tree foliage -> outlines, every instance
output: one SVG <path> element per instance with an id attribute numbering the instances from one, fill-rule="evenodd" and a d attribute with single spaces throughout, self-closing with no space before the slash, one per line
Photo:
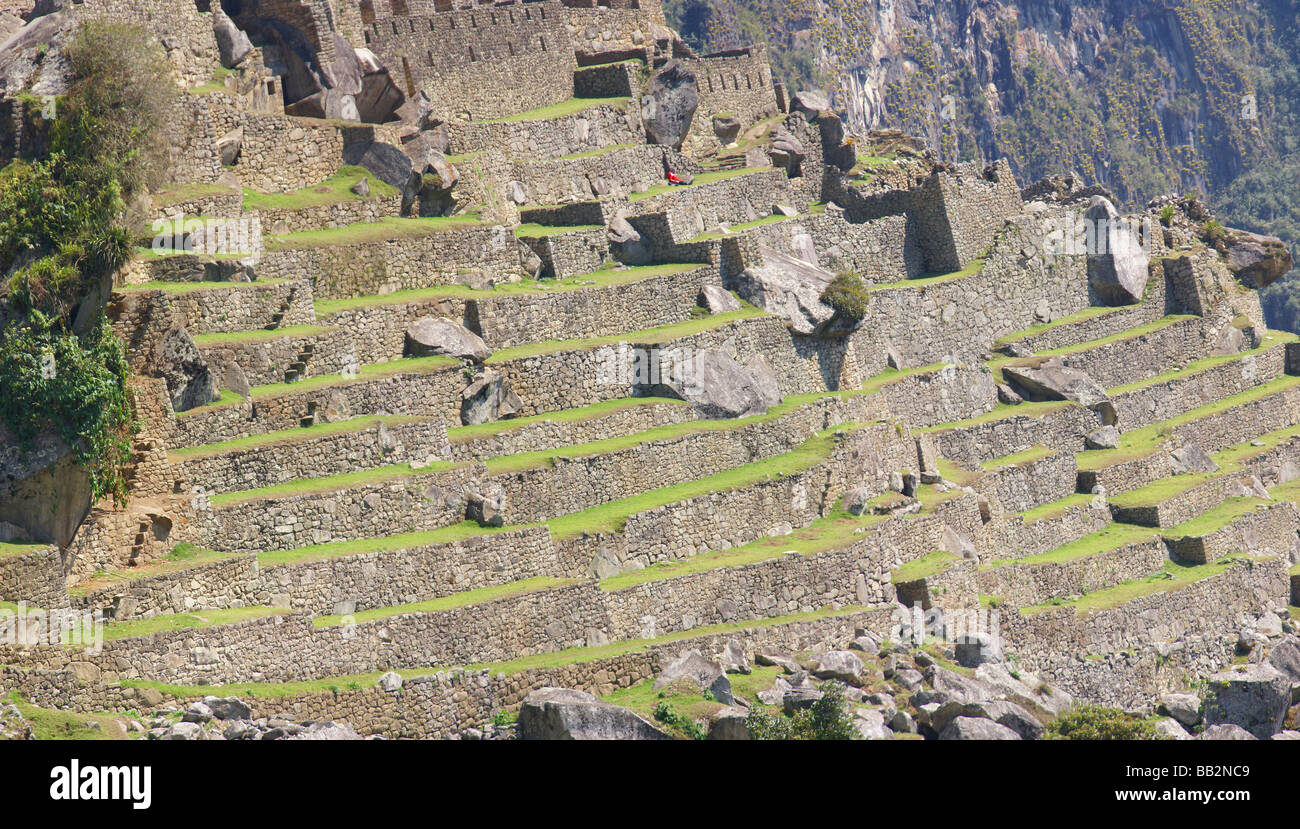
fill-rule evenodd
<path id="1" fill-rule="evenodd" d="M 25 448 L 43 430 L 59 433 L 88 473 L 94 498 L 110 495 L 123 502 L 127 492 L 124 471 L 136 422 L 127 383 L 130 373 L 122 344 L 114 338 L 100 308 L 82 306 L 104 300 L 94 290 L 124 264 L 129 254 L 129 204 L 160 177 L 165 155 L 161 135 L 175 89 L 165 55 L 153 40 L 135 27 L 100 21 L 84 22 L 63 49 L 74 79 L 67 95 L 57 102 L 46 156 L 30 162 L 15 161 L 0 174 L 0 296 L 5 302 L 0 350 L 0 418 Z"/>

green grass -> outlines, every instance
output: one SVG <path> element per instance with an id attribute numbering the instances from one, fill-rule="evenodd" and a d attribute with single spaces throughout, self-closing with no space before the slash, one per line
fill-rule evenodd
<path id="1" fill-rule="evenodd" d="M 193 337 L 195 344 L 200 347 L 208 346 L 242 344 L 268 342 L 286 338 L 310 337 L 331 332 L 336 329 L 327 326 L 309 325 L 298 325 L 278 329 L 212 333 L 195 335 Z"/>
<path id="2" fill-rule="evenodd" d="M 755 173 L 765 172 L 763 168 L 747 168 L 731 170 L 719 170 L 700 173 L 695 175 L 691 184 L 684 187 L 696 187 Z M 684 189 L 681 185 L 662 184 L 651 187 L 645 191 L 630 194 L 629 201 L 638 202 L 671 192 L 678 189 Z"/>
<path id="3" fill-rule="evenodd" d="M 290 280 L 284 279 L 269 279 L 252 282 L 212 281 L 180 282 L 152 282 L 134 285 L 126 285 L 113 288 L 117 292 L 127 293 L 151 291 L 161 291 L 174 295 L 180 295 L 212 290 L 221 291 L 230 291 L 246 289 L 254 289 L 282 284 Z"/>
<path id="4" fill-rule="evenodd" d="M 467 591 L 432 600 L 380 608 L 358 612 L 348 617 L 340 616 L 317 616 L 313 621 L 314 627 L 323 628 L 341 625 L 346 617 L 357 624 L 407 614 L 430 613 L 466 607 L 506 598 L 510 598 L 578 583 L 580 579 L 562 579 L 547 577 L 537 577 L 519 582 Z"/>
<path id="5" fill-rule="evenodd" d="M 295 232 L 268 239 L 265 246 L 268 252 L 296 249 L 369 244 L 400 239 L 415 239 L 441 233 L 446 233 L 484 225 L 477 214 L 464 214 L 459 216 L 410 218 L 402 217 L 386 217 L 377 221 L 352 224 L 344 227 Z"/>
<path id="6" fill-rule="evenodd" d="M 239 191 L 233 188 L 213 183 L 172 183 L 164 185 L 152 194 L 153 202 L 161 208 L 173 204 L 205 198 L 236 195 Z"/>
<path id="7" fill-rule="evenodd" d="M 1026 565 L 1031 566 L 1045 564 L 1062 563 L 1105 553 L 1158 537 L 1159 531 L 1152 528 L 1118 523 L 1114 523 L 1101 530 L 1088 535 L 1044 553 L 1019 559 L 1005 559 L 992 562 L 988 567 L 993 568 L 1018 565 Z"/>
<path id="8" fill-rule="evenodd" d="M 756 220 L 730 225 L 727 232 L 719 231 L 710 231 L 702 233 L 691 239 L 687 243 L 695 243 L 724 238 L 752 229 L 795 219 L 800 217 L 789 217 L 778 214 L 774 214 Z"/>
<path id="9" fill-rule="evenodd" d="M 252 399 L 259 400 L 286 394 L 297 394 L 329 387 L 373 380 L 405 374 L 426 374 L 461 367 L 460 361 L 443 355 L 417 358 L 404 358 L 387 362 L 361 366 L 355 376 L 347 377 L 340 375 L 319 375 L 291 383 L 280 383 L 253 387 L 250 391 Z"/>
<path id="10" fill-rule="evenodd" d="M 18 692 L 14 690 L 4 702 L 15 706 L 30 725 L 35 740 L 69 740 L 84 741 L 125 740 L 132 739 L 121 723 L 135 718 L 126 714 L 91 714 L 42 708 L 32 704 Z"/>
<path id="11" fill-rule="evenodd" d="M 301 210 L 313 207 L 352 201 L 360 201 L 366 199 L 352 192 L 351 188 L 363 179 L 369 179 L 372 199 L 396 196 L 399 191 L 377 177 L 363 166 L 345 166 L 321 184 L 286 193 L 274 194 L 264 194 L 245 189 L 243 193 L 243 207 L 245 211 L 260 210 Z"/>
<path id="12" fill-rule="evenodd" d="M 1054 449 L 1040 445 L 1036 445 L 1025 450 L 1000 458 L 990 460 L 982 463 L 981 467 L 987 471 L 995 471 L 1012 467 L 1026 466 L 1058 453 Z"/>
<path id="13" fill-rule="evenodd" d="M 561 161 L 576 160 L 598 157 L 619 151 L 639 146 L 631 143 L 622 143 L 562 156 L 555 160 Z"/>
<path id="14" fill-rule="evenodd" d="M 451 298 L 462 299 L 489 300 L 500 297 L 543 295 L 630 284 L 645 280 L 689 271 L 702 267 L 697 264 L 662 264 L 619 269 L 608 268 L 559 280 L 524 280 L 519 282 L 499 284 L 488 290 L 477 290 L 464 285 L 443 285 L 384 294 L 317 301 L 314 305 L 317 316 L 323 318 L 332 314 L 359 309 L 430 302 Z"/>
<path id="15" fill-rule="evenodd" d="M 685 559 L 657 564 L 640 570 L 628 571 L 601 581 L 601 589 L 611 592 L 629 588 L 637 585 L 730 567 L 737 567 L 777 559 L 789 553 L 810 556 L 846 548 L 860 538 L 859 531 L 883 522 L 886 517 L 870 515 L 856 517 L 841 511 L 833 515 L 819 519 L 789 535 L 764 538 L 735 548 L 702 554 Z"/>
<path id="16" fill-rule="evenodd" d="M 25 555 L 49 548 L 52 544 L 33 543 L 18 541 L 13 542 L 0 542 L 0 559 L 18 556 Z"/>
<path id="17" fill-rule="evenodd" d="M 1222 413 L 1232 408 L 1254 402 L 1300 385 L 1300 377 L 1284 375 L 1272 381 L 1198 407 L 1165 421 L 1121 434 L 1119 447 L 1115 449 L 1086 451 L 1078 455 L 1078 468 L 1082 471 L 1093 471 L 1148 456 L 1160 448 L 1177 427 L 1206 417 Z M 1277 442 L 1290 434 L 1300 432 L 1296 427 L 1288 427 L 1265 436 Z M 1225 451 L 1233 454 L 1227 457 L 1233 458 L 1249 454 L 1250 445 L 1246 443 Z"/>
<path id="18" fill-rule="evenodd" d="M 216 552 L 187 545 L 178 545 L 171 554 L 143 565 L 135 566 L 125 569 L 103 572 L 68 589 L 69 594 L 75 596 L 84 596 L 108 586 L 135 582 L 208 564 L 215 562 L 243 556 L 243 553 Z"/>
<path id="19" fill-rule="evenodd" d="M 222 389 L 218 400 L 204 406 L 176 413 L 176 418 L 182 418 L 210 412 L 215 410 L 232 406 L 245 402 L 246 398 L 230 390 Z"/>
<path id="20" fill-rule="evenodd" d="M 672 503 L 711 493 L 739 489 L 762 481 L 801 473 L 824 461 L 833 449 L 835 431 L 849 431 L 851 426 L 842 426 L 813 437 L 791 452 L 740 466 L 706 477 L 642 493 L 638 495 L 556 518 L 548 522 L 553 538 L 560 539 L 574 537 L 586 533 L 620 531 L 628 516 Z"/>
<path id="21" fill-rule="evenodd" d="M 567 351 L 587 350 L 620 343 L 641 344 L 660 344 L 715 329 L 734 322 L 766 316 L 766 312 L 751 306 L 739 310 L 651 329 L 604 336 L 569 340 L 554 340 L 518 346 L 497 351 L 486 362 L 490 364 L 499 364 L 519 359 Z"/>
<path id="22" fill-rule="evenodd" d="M 1229 557 L 1213 563 L 1201 565 L 1187 565 L 1169 561 L 1161 571 L 1147 578 L 1130 581 L 1092 593 L 1075 600 L 1055 604 L 1051 603 L 1021 608 L 1021 613 L 1027 615 L 1044 611 L 1057 607 L 1073 607 L 1080 616 L 1085 616 L 1092 612 L 1113 608 L 1143 596 L 1174 591 L 1225 572 L 1241 557 Z"/>
<path id="23" fill-rule="evenodd" d="M 460 443 L 522 430 L 542 423 L 579 423 L 598 419 L 644 406 L 663 405 L 682 407 L 690 405 L 684 401 L 670 398 L 647 397 L 643 398 L 625 398 L 607 401 L 575 409 L 571 409 L 497 422 L 491 422 L 447 429 L 448 438 L 451 443 Z"/>
<path id="24" fill-rule="evenodd" d="M 489 474 L 494 476 L 551 465 L 553 459 L 564 458 L 568 459 L 612 453 L 640 445 L 660 441 L 670 441 L 690 435 L 737 430 L 776 420 L 796 410 L 799 404 L 787 402 L 770 408 L 763 414 L 725 420 L 697 420 L 662 425 L 640 432 L 552 449 L 524 452 L 491 459 L 486 462 Z"/>
<path id="25" fill-rule="evenodd" d="M 980 256 L 973 260 L 965 267 L 960 270 L 944 274 L 933 274 L 891 282 L 877 283 L 867 286 L 867 291 L 872 292 L 890 290 L 923 288 L 955 281 L 975 276 L 982 272 L 987 262 L 986 256 Z"/>
<path id="26" fill-rule="evenodd" d="M 909 562 L 891 571 L 891 579 L 894 584 L 901 584 L 927 578 L 941 573 L 962 560 L 959 556 L 948 552 L 936 551 Z"/>
<path id="27" fill-rule="evenodd" d="M 1162 534 L 1169 538 L 1194 537 L 1203 537 L 1224 528 L 1238 519 L 1251 513 L 1268 502 L 1262 499 L 1251 497 L 1233 497 L 1226 500 L 1213 509 L 1182 524 L 1164 530 Z"/>
<path id="28" fill-rule="evenodd" d="M 145 619 L 109 623 L 104 626 L 104 636 L 107 641 L 150 635 L 156 633 L 237 623 L 243 621 L 277 615 L 287 615 L 290 610 L 265 607 L 245 607 L 235 609 L 205 610 L 195 613 L 162 615 Z"/>
<path id="29" fill-rule="evenodd" d="M 1079 311 L 1051 322 L 1038 324 L 1029 328 L 1003 336 L 995 340 L 993 344 L 995 348 L 1029 339 L 1055 329 L 1088 321 L 1122 311 L 1131 311 L 1133 306 L 1090 306 Z"/>
<path id="30" fill-rule="evenodd" d="M 300 479 L 257 489 L 222 494 L 211 497 L 211 507 L 218 508 L 253 501 L 321 493 L 436 474 L 464 466 L 456 462 L 442 461 L 417 470 L 409 464 L 401 464 L 312 479 Z"/>
<path id="31" fill-rule="evenodd" d="M 982 415 L 965 420 L 911 430 L 916 434 L 932 434 L 960 430 L 985 425 L 997 421 L 1019 417 L 1044 418 L 1077 405 L 1069 401 L 1044 401 L 1015 405 L 999 404 L 992 410 Z"/>
<path id="32" fill-rule="evenodd" d="M 352 556 L 452 543 L 474 537 L 517 531 L 522 528 L 515 526 L 507 526 L 500 528 L 485 528 L 475 522 L 467 521 L 433 530 L 406 533 L 397 535 L 327 543 L 286 550 L 263 551 L 257 555 L 260 566 L 274 566 L 298 564 Z"/>
<path id="33" fill-rule="evenodd" d="M 257 435 L 210 444 L 168 450 L 168 457 L 173 460 L 189 460 L 215 456 L 236 451 L 297 443 L 336 435 L 349 434 L 377 428 L 381 425 L 397 426 L 425 421 L 429 418 L 405 416 L 364 416 L 338 422 L 326 423 Z"/>
<path id="34" fill-rule="evenodd" d="M 475 122 L 473 123 L 506 123 L 555 119 L 573 115 L 598 106 L 609 106 L 624 108 L 632 101 L 627 97 L 583 98 L 575 97 L 560 103 L 519 113 L 506 117 Z"/>
<path id="35" fill-rule="evenodd" d="M 597 647 L 573 648 L 500 662 L 465 666 L 425 667 L 396 670 L 405 679 L 427 676 L 442 670 L 459 667 L 472 671 L 488 670 L 493 674 L 516 674 L 524 671 L 578 664 L 634 653 L 677 642 L 750 630 L 761 630 L 794 623 L 847 616 L 864 611 L 863 607 L 828 608 L 816 611 L 742 622 L 706 626 L 655 638 L 620 641 Z M 274 683 L 242 683 L 217 686 L 165 684 L 147 680 L 129 679 L 121 681 L 122 687 L 151 688 L 174 698 L 202 697 L 210 694 L 265 699 L 282 699 L 304 694 L 327 692 L 349 687 L 367 687 L 375 684 L 383 672 L 373 672 L 296 682 Z"/>
<path id="36" fill-rule="evenodd" d="M 1190 363 L 1181 369 L 1169 371 L 1154 377 L 1115 387 L 1108 390 L 1110 397 L 1116 397 L 1176 379 L 1191 376 L 1225 364 L 1241 360 L 1247 356 L 1259 354 L 1283 344 L 1300 340 L 1296 335 L 1285 332 L 1270 331 L 1263 336 L 1261 345 L 1255 349 L 1234 354 L 1207 357 Z"/>
<path id="37" fill-rule="evenodd" d="M 1074 507 L 1080 507 L 1088 505 L 1095 496 L 1087 493 L 1075 493 L 1057 501 L 1046 503 L 1018 514 L 1026 525 L 1058 517 Z"/>
<path id="38" fill-rule="evenodd" d="M 528 223 L 517 226 L 514 230 L 515 238 L 539 238 L 579 232 L 604 231 L 603 225 L 563 225 L 551 226 L 534 223 Z"/>

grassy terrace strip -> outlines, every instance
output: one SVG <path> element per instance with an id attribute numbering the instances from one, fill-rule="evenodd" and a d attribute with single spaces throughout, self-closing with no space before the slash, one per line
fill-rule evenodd
<path id="1" fill-rule="evenodd" d="M 1131 311 L 1134 306 L 1090 306 L 1079 311 L 1048 323 L 1042 323 L 1023 330 L 1006 335 L 995 340 L 993 344 L 995 348 L 1029 339 L 1055 329 L 1081 323 L 1122 311 Z"/>
<path id="2" fill-rule="evenodd" d="M 1258 348 L 1234 354 L 1206 357 L 1188 364 L 1182 368 L 1169 371 L 1154 377 L 1115 387 L 1108 390 L 1110 396 L 1115 397 L 1136 391 L 1175 379 L 1197 374 L 1224 364 L 1240 360 L 1248 356 L 1255 355 L 1284 344 L 1300 340 L 1296 335 L 1285 332 L 1269 331 L 1262 338 L 1261 344 Z"/>
<path id="3" fill-rule="evenodd" d="M 399 191 L 377 177 L 363 166 L 344 166 L 328 179 L 320 184 L 287 193 L 275 194 L 265 194 L 246 189 L 243 192 L 243 209 L 247 211 L 256 210 L 299 210 L 320 206 L 352 201 L 361 201 L 367 198 L 354 193 L 351 188 L 364 179 L 369 179 L 370 198 L 383 198 L 397 195 Z"/>
<path id="4" fill-rule="evenodd" d="M 388 482 L 406 478 L 414 478 L 448 471 L 468 465 L 443 460 L 417 470 L 409 464 L 401 464 L 313 479 L 300 479 L 273 486 L 212 496 L 210 500 L 212 507 L 217 508 L 253 501 L 329 492 L 348 488 Z"/>
<path id="5" fill-rule="evenodd" d="M 1196 319 L 1195 315 L 1169 315 L 1142 325 L 1103 337 L 1075 344 L 1037 351 L 1033 357 L 1001 357 L 991 360 L 988 364 L 997 382 L 1005 382 L 1002 372 L 1006 367 L 1034 366 L 1046 357 L 1074 355 L 1116 343 L 1134 339 L 1155 333 L 1187 320 Z"/>
<path id="6" fill-rule="evenodd" d="M 617 641 L 603 646 L 574 648 L 530 656 L 504 662 L 488 663 L 466 666 L 425 667 L 395 670 L 399 675 L 408 680 L 458 668 L 471 671 L 488 671 L 492 674 L 514 674 L 527 670 L 583 663 L 643 651 L 650 648 L 691 639 L 750 630 L 763 630 L 790 624 L 854 615 L 870 608 L 854 606 L 835 609 L 828 607 L 817 611 L 773 617 L 761 620 L 704 626 L 655 638 Z M 148 680 L 130 679 L 122 680 L 121 687 L 151 688 L 173 697 L 202 697 L 210 694 L 268 699 L 279 699 L 309 693 L 336 691 L 343 688 L 360 688 L 375 685 L 383 671 L 294 682 L 274 683 L 243 683 L 218 686 L 198 685 L 191 686 L 160 683 Z"/>
<path id="7" fill-rule="evenodd" d="M 725 233 L 719 230 L 704 232 L 689 240 L 686 244 L 702 242 L 725 238 L 749 230 L 781 222 L 806 218 L 808 214 L 803 214 L 791 218 L 778 213 L 752 221 L 730 225 Z"/>
<path id="8" fill-rule="evenodd" d="M 270 237 L 265 246 L 268 252 L 287 250 L 374 243 L 400 239 L 412 239 L 484 225 L 477 214 L 465 214 L 451 217 L 424 217 L 418 218 L 386 217 L 377 221 L 351 224 L 343 227 L 294 232 L 282 236 Z"/>
<path id="9" fill-rule="evenodd" d="M 493 354 L 486 362 L 490 364 L 501 364 L 512 360 L 560 352 L 586 350 L 624 342 L 640 344 L 658 344 L 690 336 L 718 328 L 733 322 L 768 316 L 765 312 L 750 305 L 739 310 L 651 329 L 604 336 L 569 340 L 553 340 L 504 349 Z"/>
<path id="10" fill-rule="evenodd" d="M 1136 507 L 1153 506 L 1167 499 L 1183 493 L 1198 485 L 1230 477 L 1249 461 L 1269 451 L 1284 441 L 1300 435 L 1300 427 L 1290 426 L 1236 445 L 1210 456 L 1219 467 L 1219 471 L 1171 476 L 1160 479 L 1140 488 L 1119 494 L 1111 498 L 1111 503 L 1121 507 Z M 1300 382 L 1300 378 L 1288 376 L 1280 379 Z"/>
<path id="11" fill-rule="evenodd" d="M 249 391 L 253 400 L 265 399 L 285 394 L 301 393 L 338 385 L 361 382 L 405 374 L 423 374 L 452 369 L 459 369 L 461 362 L 453 358 L 440 356 L 403 358 L 383 363 L 369 364 L 361 367 L 354 376 L 336 375 L 319 375 L 290 383 L 281 383 L 254 387 Z"/>
<path id="12" fill-rule="evenodd" d="M 1113 608 L 1143 596 L 1174 591 L 1225 572 L 1244 556 L 1231 556 L 1209 564 L 1197 565 L 1186 565 L 1167 561 L 1164 569 L 1144 579 L 1134 580 L 1088 594 L 1076 600 L 1053 602 L 1021 608 L 1020 612 L 1026 616 L 1060 607 L 1073 607 L 1081 617 L 1093 612 Z"/>
<path id="13" fill-rule="evenodd" d="M 292 565 L 338 558 L 451 543 L 474 537 L 495 535 L 520 530 L 520 526 L 507 526 L 499 528 L 484 528 L 475 522 L 467 521 L 430 531 L 413 532 L 389 536 L 328 543 L 287 550 L 263 551 L 258 553 L 259 566 Z"/>
<path id="14" fill-rule="evenodd" d="M 307 337 L 327 333 L 336 329 L 327 326 L 309 325 L 298 325 L 278 329 L 199 334 L 192 337 L 196 345 L 200 347 L 228 344 L 242 344 L 273 341 L 286 338 Z"/>
<path id="15" fill-rule="evenodd" d="M 540 238 L 578 232 L 604 231 L 604 227 L 600 225 L 543 225 L 535 223 L 525 223 L 514 228 L 514 235 L 518 238 Z"/>
<path id="16" fill-rule="evenodd" d="M 865 515 L 858 518 L 843 511 L 838 511 L 788 535 L 761 539 L 732 549 L 706 553 L 682 560 L 657 564 L 640 570 L 629 571 L 601 580 L 601 589 L 611 592 L 641 584 L 724 568 L 741 566 L 777 559 L 789 554 L 811 556 L 848 547 L 860 538 L 860 531 L 879 524 L 885 520 L 884 516 Z"/>
<path id="17" fill-rule="evenodd" d="M 216 626 L 272 616 L 290 614 L 290 610 L 265 607 L 247 607 L 238 609 L 205 610 L 193 613 L 161 615 L 145 619 L 108 623 L 103 628 L 105 641 L 144 636 L 162 632 Z"/>
<path id="18" fill-rule="evenodd" d="M 1046 503 L 1020 513 L 1019 516 L 1026 525 L 1061 516 L 1070 509 L 1076 507 L 1084 507 L 1091 503 L 1095 496 L 1088 493 L 1075 493 L 1057 501 Z"/>
<path id="19" fill-rule="evenodd" d="M 1067 562 L 1116 550 L 1126 546 L 1159 537 L 1159 531 L 1153 528 L 1126 524 L 1114 523 L 1105 528 L 1045 553 L 1018 559 L 1006 559 L 993 561 L 983 569 L 988 569 L 1019 565 L 1035 565 Z"/>
<path id="20" fill-rule="evenodd" d="M 598 403 L 584 407 L 500 421 L 451 428 L 446 431 L 450 443 L 461 443 L 522 430 L 528 427 L 544 423 L 582 423 L 644 406 L 661 405 L 684 407 L 690 404 L 678 399 L 656 397 L 626 398 Z"/>
<path id="21" fill-rule="evenodd" d="M 893 583 L 898 584 L 924 579 L 942 572 L 963 559 L 958 556 L 948 552 L 936 551 L 909 562 L 891 571 L 891 579 Z"/>
<path id="22" fill-rule="evenodd" d="M 1213 509 L 1193 519 L 1162 531 L 1162 535 L 1167 538 L 1202 537 L 1215 532 L 1269 503 L 1263 499 L 1251 497 L 1233 497 L 1226 500 Z"/>
<path id="23" fill-rule="evenodd" d="M 657 277 L 680 273 L 700 268 L 699 264 L 661 264 L 655 265 L 620 268 L 607 268 L 558 280 L 523 280 L 519 282 L 499 284 L 488 290 L 477 290 L 465 285 L 447 285 L 400 291 L 388 294 L 315 301 L 314 307 L 319 318 L 341 312 L 367 308 L 435 301 L 450 298 L 484 300 L 502 297 L 559 293 L 595 288 L 625 285 Z"/>
<path id="24" fill-rule="evenodd" d="M 185 544 L 175 546 L 172 553 L 143 565 L 118 570 L 97 573 L 92 578 L 67 589 L 70 596 L 84 596 L 97 590 L 114 585 L 128 584 L 233 558 L 242 557 L 243 553 L 216 552 Z"/>
<path id="25" fill-rule="evenodd" d="M 622 144 L 616 144 L 562 156 L 554 160 L 560 161 L 577 160 L 598 157 L 639 146 L 631 143 L 624 143 Z"/>
<path id="26" fill-rule="evenodd" d="M 230 390 L 224 389 L 220 391 L 219 399 L 204 406 L 198 407 L 184 411 L 175 413 L 177 418 L 189 417 L 240 404 L 248 399 Z"/>
<path id="27" fill-rule="evenodd" d="M 217 183 L 173 183 L 164 185 L 152 194 L 152 198 L 155 205 L 162 207 L 177 203 L 211 197 L 236 195 L 240 192 L 236 189 Z"/>
<path id="28" fill-rule="evenodd" d="M 594 532 L 616 532 L 622 529 L 628 517 L 634 514 L 698 496 L 743 488 L 763 481 L 801 473 L 826 460 L 833 448 L 836 434 L 862 428 L 859 424 L 845 424 L 818 434 L 793 451 L 740 466 L 706 477 L 642 493 L 632 497 L 596 506 L 586 510 L 558 517 L 547 522 L 553 538 L 557 540 Z"/>
<path id="29" fill-rule="evenodd" d="M 984 425 L 1001 420 L 1019 417 L 1040 418 L 1049 416 L 1077 405 L 1069 401 L 1046 401 L 1042 402 L 1028 402 L 1016 405 L 1011 405 L 1000 403 L 992 410 L 982 415 L 965 420 L 916 429 L 912 432 L 920 434 L 932 434 L 955 431 Z"/>
<path id="30" fill-rule="evenodd" d="M 1188 411 L 1174 418 L 1121 434 L 1119 447 L 1111 450 L 1091 450 L 1077 454 L 1078 468 L 1082 471 L 1093 471 L 1148 456 L 1160 448 L 1177 427 L 1203 418 L 1222 413 L 1232 408 L 1261 400 L 1300 385 L 1300 376 L 1284 375 L 1271 381 Z M 1238 460 L 1252 454 L 1253 447 L 1246 443 L 1226 450 L 1215 456 Z M 1292 434 L 1300 434 L 1300 427 L 1292 426 L 1268 434 L 1259 438 L 1274 445 Z"/>
<path id="31" fill-rule="evenodd" d="M 427 601 L 372 609 L 353 614 L 349 617 L 339 616 L 322 616 L 314 618 L 313 623 L 316 628 L 332 627 L 342 624 L 344 619 L 359 623 L 409 614 L 430 613 L 472 606 L 506 598 L 510 598 L 579 583 L 581 579 L 560 579 L 548 577 L 537 577 L 531 579 L 504 585 L 477 589 Z"/>
<path id="32" fill-rule="evenodd" d="M 556 119 L 575 114 L 600 106 L 626 107 L 632 99 L 625 97 L 585 98 L 575 97 L 560 103 L 527 111 L 506 117 L 473 122 L 477 124 L 494 123 L 507 123 Z"/>
<path id="33" fill-rule="evenodd" d="M 676 185 L 666 184 L 656 185 L 642 192 L 633 193 L 629 195 L 629 201 L 634 202 L 642 201 L 680 189 L 692 187 L 697 187 L 741 176 L 765 172 L 769 172 L 774 168 L 758 168 L 746 167 L 742 169 L 709 171 L 697 174 L 690 185 Z"/>
<path id="34" fill-rule="evenodd" d="M 1025 466 L 1057 453 L 1053 449 L 1040 445 L 1036 445 L 1027 449 L 1002 458 L 998 458 L 983 462 L 980 466 L 986 471 L 995 471 L 1018 466 Z"/>
<path id="35" fill-rule="evenodd" d="M 496 475 L 549 466 L 557 458 L 568 459 L 612 453 L 639 445 L 672 440 L 689 435 L 716 432 L 732 431 L 776 420 L 797 410 L 801 404 L 794 402 L 787 402 L 771 407 L 763 414 L 725 420 L 698 420 L 659 426 L 641 432 L 558 448 L 519 453 L 493 458 L 485 461 L 489 474 Z"/>
<path id="36" fill-rule="evenodd" d="M 21 542 L 0 542 L 0 559 L 17 556 L 25 555 L 49 548 L 52 544 L 33 543 Z"/>
<path id="37" fill-rule="evenodd" d="M 362 416 L 347 420 L 256 435 L 217 443 L 168 450 L 169 461 L 175 462 L 215 456 L 231 452 L 277 445 L 285 445 L 304 442 L 330 436 L 355 433 L 385 425 L 390 427 L 431 420 L 427 418 L 408 416 Z"/>
<path id="38" fill-rule="evenodd" d="M 891 282 L 883 282 L 866 285 L 866 291 L 871 292 L 893 290 L 923 288 L 967 278 L 981 274 L 987 262 L 986 254 L 973 259 L 964 269 L 943 274 L 932 274 Z"/>
<path id="39" fill-rule="evenodd" d="M 176 295 L 193 293 L 203 291 L 222 291 L 273 286 L 283 284 L 290 280 L 278 278 L 246 282 L 220 281 L 171 282 L 153 282 L 115 287 L 114 292 L 131 293 L 160 290 L 166 293 Z"/>

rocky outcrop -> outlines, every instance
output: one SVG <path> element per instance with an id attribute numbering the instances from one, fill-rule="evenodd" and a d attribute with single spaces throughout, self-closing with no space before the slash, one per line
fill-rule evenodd
<path id="1" fill-rule="evenodd" d="M 689 131 L 700 102 L 698 84 L 695 74 L 678 60 L 670 60 L 652 76 L 646 89 L 643 119 L 649 143 L 667 146 L 679 151 Z"/>
<path id="2" fill-rule="evenodd" d="M 813 334 L 828 324 L 834 316 L 834 310 L 821 301 L 821 297 L 834 278 L 834 274 L 813 264 L 767 247 L 761 247 L 762 263 L 751 265 L 737 277 L 736 288 L 741 297 L 752 304 L 786 320 L 794 331 L 801 334 Z"/>
<path id="3" fill-rule="evenodd" d="M 413 322 L 406 329 L 406 355 L 416 357 L 439 355 L 470 360 L 481 363 L 489 358 L 492 352 L 482 338 L 462 325 L 446 318 L 424 317 Z"/>
<path id="4" fill-rule="evenodd" d="M 1245 286 L 1261 290 L 1267 287 L 1290 271 L 1295 263 L 1292 255 L 1284 242 L 1275 236 L 1267 236 L 1232 228 L 1225 228 L 1222 244 L 1225 250 L 1228 268 Z"/>
<path id="5" fill-rule="evenodd" d="M 518 738 L 524 740 L 664 740 L 671 739 L 648 722 L 629 710 L 603 702 L 590 694 L 581 691 L 559 688 L 543 688 L 528 694 L 521 706 L 518 719 Z"/>
<path id="6" fill-rule="evenodd" d="M 1094 248 L 1088 251 L 1087 264 L 1090 286 L 1107 305 L 1124 305 L 1136 303 L 1142 299 L 1148 279 L 1149 260 L 1141 239 L 1123 219 L 1110 201 L 1101 196 L 1093 196 L 1084 217 L 1095 231 Z"/>
<path id="7" fill-rule="evenodd" d="M 779 404 L 781 400 L 776 377 L 763 358 L 757 357 L 742 365 L 725 352 L 717 349 L 703 349 L 693 354 L 690 359 L 671 366 L 661 384 L 655 387 L 656 392 L 687 401 L 699 407 L 712 416 L 732 418 L 763 414 L 769 407 Z"/>

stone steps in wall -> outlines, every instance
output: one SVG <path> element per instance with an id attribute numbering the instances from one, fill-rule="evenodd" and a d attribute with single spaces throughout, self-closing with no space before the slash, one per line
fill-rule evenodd
<path id="1" fill-rule="evenodd" d="M 265 330 L 310 324 L 316 322 L 311 306 L 311 282 L 274 279 L 250 282 L 175 282 L 115 287 L 115 292 L 126 294 L 151 290 L 162 290 L 167 294 L 170 304 L 182 317 L 186 329 L 192 335 L 235 333 L 259 329 Z"/>
<path id="2" fill-rule="evenodd" d="M 248 384 L 253 387 L 283 382 L 293 382 L 319 373 L 330 374 L 351 361 L 351 334 L 342 328 L 313 325 L 300 325 L 281 329 L 265 329 L 195 336 L 194 341 L 200 353 L 211 367 L 238 366 Z M 314 360 L 318 351 L 328 356 L 324 361 Z"/>

